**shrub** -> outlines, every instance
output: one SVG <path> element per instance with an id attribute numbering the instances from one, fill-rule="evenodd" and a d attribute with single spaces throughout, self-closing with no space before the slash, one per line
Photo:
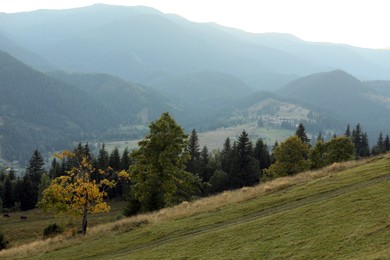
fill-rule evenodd
<path id="1" fill-rule="evenodd" d="M 64 229 L 63 227 L 55 223 L 50 225 L 45 228 L 43 234 L 44 238 L 46 238 L 57 235 L 58 234 L 63 233 Z"/>
<path id="2" fill-rule="evenodd" d="M 5 249 L 8 245 L 9 241 L 7 241 L 3 233 L 1 231 L 0 233 L 0 250 Z"/>

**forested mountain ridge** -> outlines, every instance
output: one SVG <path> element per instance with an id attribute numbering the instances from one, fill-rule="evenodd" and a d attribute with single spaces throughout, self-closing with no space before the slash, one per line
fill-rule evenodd
<path id="1" fill-rule="evenodd" d="M 91 135 L 108 128 L 111 124 L 118 124 L 118 119 L 107 107 L 77 88 L 45 75 L 27 66 L 6 53 L 0 51 L 0 101 L 1 105 L 0 112 L 3 122 L 0 128 L 2 157 L 9 159 L 16 159 L 25 160 L 35 147 L 41 147 L 45 150 L 63 147 L 73 139 L 78 139 L 85 135 Z"/>
<path id="2" fill-rule="evenodd" d="M 360 123 L 373 134 L 385 129 L 389 126 L 385 123 L 390 118 L 389 113 L 389 108 L 390 100 L 376 91 L 368 85 L 357 79 L 351 75 L 341 70 L 335 70 L 333 71 L 314 74 L 295 80 L 280 89 L 277 93 L 285 97 L 287 97 L 299 102 L 313 106 L 324 111 L 327 111 L 339 116 L 341 119 L 346 120 L 352 124 Z"/>
<path id="3" fill-rule="evenodd" d="M 175 15 L 167 15 L 148 7 L 127 7 L 103 5 L 94 5 L 88 7 L 58 11 L 44 10 L 32 12 L 0 15 L 1 23 L 0 30 L 22 47 L 35 53 L 59 68 L 72 71 L 95 72 L 109 73 L 131 81 L 150 85 L 154 82 L 187 74 L 205 71 L 217 71 L 232 75 L 256 90 L 271 90 L 281 87 L 293 79 L 313 73 L 334 69 L 342 69 L 362 80 L 389 79 L 390 72 L 390 50 L 373 50 L 335 44 L 306 42 L 290 35 L 280 34 L 261 34 L 250 33 L 209 23 L 194 23 Z"/>
<path id="4" fill-rule="evenodd" d="M 131 125 L 142 124 L 144 125 L 158 117 L 164 111 L 172 110 L 169 104 L 171 101 L 157 92 L 147 87 L 126 81 L 108 74 L 88 73 L 68 73 L 61 71 L 55 71 L 46 73 L 52 77 L 60 80 L 76 87 L 83 91 L 111 109 L 120 120 L 120 124 L 126 126 Z"/>

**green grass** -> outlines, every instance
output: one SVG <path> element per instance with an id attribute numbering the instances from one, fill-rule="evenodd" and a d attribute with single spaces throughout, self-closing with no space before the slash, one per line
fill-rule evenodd
<path id="1" fill-rule="evenodd" d="M 195 209 L 192 214 L 180 213 L 173 217 L 165 217 L 171 209 L 163 210 L 155 220 L 140 222 L 141 216 L 129 226 L 123 225 L 116 229 L 109 227 L 105 233 L 72 240 L 68 238 L 68 243 L 44 250 L 34 249 L 25 258 L 50 259 L 184 259 L 188 258 L 203 259 L 317 259 L 321 258 L 336 259 L 388 259 L 390 254 L 390 159 L 388 155 L 381 158 L 376 158 L 345 170 L 338 164 L 321 173 L 316 173 L 311 177 L 310 173 L 283 179 L 272 189 L 265 185 L 222 194 L 213 198 L 183 205 L 177 209 L 194 208 L 204 203 L 226 197 L 226 202 L 207 210 Z M 263 188 L 263 191 L 240 202 L 233 202 L 236 197 Z M 10 259 L 16 255 L 8 255 Z"/>

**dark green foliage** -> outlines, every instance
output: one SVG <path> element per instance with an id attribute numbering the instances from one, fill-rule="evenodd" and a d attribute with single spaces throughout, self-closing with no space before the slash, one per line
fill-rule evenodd
<path id="1" fill-rule="evenodd" d="M 7 174 L 5 177 L 2 188 L 2 198 L 3 208 L 12 208 L 15 202 L 13 185 L 11 181 L 11 179 L 9 175 Z"/>
<path id="2" fill-rule="evenodd" d="M 196 183 L 193 175 L 185 171 L 185 163 L 189 160 L 189 155 L 187 151 L 187 136 L 182 129 L 168 113 L 164 113 L 159 119 L 150 124 L 150 133 L 144 139 L 139 142 L 139 149 L 132 152 L 131 156 L 133 163 L 130 168 L 130 172 L 132 184 L 131 192 L 133 193 L 132 197 L 141 203 L 140 211 L 149 211 L 156 210 L 180 201 L 181 200 L 189 200 L 194 186 L 199 187 L 199 183 Z M 187 194 L 182 193 L 187 190 Z"/>
<path id="3" fill-rule="evenodd" d="M 199 139 L 197 133 L 195 129 L 193 129 L 189 138 L 188 145 L 188 151 L 190 155 L 190 158 L 188 162 L 187 161 L 187 166 L 186 170 L 191 173 L 194 174 L 199 174 L 200 168 L 200 160 L 199 162 L 200 154 Z"/>
<path id="4" fill-rule="evenodd" d="M 123 152 L 121 158 L 121 170 L 126 170 L 126 172 L 129 168 L 131 164 L 131 162 L 129 152 L 127 147 L 126 147 Z"/>
<path id="5" fill-rule="evenodd" d="M 290 176 L 309 169 L 310 165 L 308 158 L 309 148 L 307 144 L 302 142 L 298 136 L 295 135 L 290 137 L 283 142 L 274 149 L 274 155 L 276 160 L 274 164 L 269 167 L 266 172 L 268 177 L 274 178 L 284 176 Z"/>
<path id="6" fill-rule="evenodd" d="M 34 186 L 37 186 L 40 182 L 42 174 L 46 172 L 45 168 L 44 167 L 44 162 L 43 158 L 38 150 L 35 150 L 33 153 L 31 158 L 26 169 L 26 174 L 27 178 L 29 178 Z"/>
<path id="7" fill-rule="evenodd" d="M 64 229 L 63 227 L 55 223 L 53 224 L 51 224 L 44 229 L 43 233 L 43 237 L 46 238 L 55 236 L 59 234 L 63 233 Z"/>
<path id="8" fill-rule="evenodd" d="M 3 233 L 3 232 L 0 231 L 0 250 L 2 250 L 6 248 L 7 248 L 7 247 L 9 243 L 6 239 Z"/>
<path id="9" fill-rule="evenodd" d="M 387 151 L 385 152 L 390 151 L 390 139 L 388 133 L 385 138 L 384 143 L 385 151 Z"/>
<path id="10" fill-rule="evenodd" d="M 382 132 L 380 132 L 378 137 L 377 142 L 375 146 L 373 146 L 372 150 L 372 154 L 375 155 L 387 152 L 389 150 L 386 148 L 390 148 L 390 143 L 388 134 L 384 140 Z"/>
<path id="11" fill-rule="evenodd" d="M 209 180 L 209 182 L 211 185 L 211 193 L 218 193 L 223 191 L 229 189 L 229 175 L 226 173 L 220 170 L 216 170 Z"/>
<path id="12" fill-rule="evenodd" d="M 358 123 L 353 131 L 352 130 L 351 139 L 352 142 L 355 146 L 356 151 L 355 149 L 356 158 L 360 158 L 369 156 L 370 155 L 370 151 L 368 142 L 368 138 L 367 133 L 363 132 L 361 128 L 360 123 Z"/>
<path id="13" fill-rule="evenodd" d="M 17 182 L 16 189 L 17 199 L 20 203 L 20 208 L 23 212 L 24 211 L 32 209 L 36 207 L 38 197 L 37 196 L 37 187 L 35 187 L 30 179 L 25 176 L 22 179 Z"/>
<path id="14" fill-rule="evenodd" d="M 340 136 L 342 137 L 337 137 L 332 139 L 328 142 L 326 144 L 327 153 L 326 154 L 326 161 L 328 165 L 329 165 L 336 162 L 340 162 L 347 161 L 353 159 L 355 150 L 354 151 L 354 146 L 350 139 L 349 138 L 345 136 Z"/>
<path id="15" fill-rule="evenodd" d="M 116 146 L 111 153 L 109 157 L 109 166 L 115 171 L 119 171 L 121 167 L 121 160 L 118 148 Z"/>
<path id="16" fill-rule="evenodd" d="M 318 141 L 317 141 L 315 146 L 311 149 L 310 153 L 311 167 L 313 169 L 317 169 L 325 167 L 327 164 L 327 146 L 325 142 L 320 140 Z"/>
<path id="17" fill-rule="evenodd" d="M 270 154 L 268 150 L 267 144 L 261 139 L 258 139 L 255 145 L 254 154 L 254 156 L 257 160 L 259 162 L 259 166 L 261 170 L 268 168 L 271 164 L 271 159 Z"/>
<path id="18" fill-rule="evenodd" d="M 310 140 L 307 136 L 305 129 L 305 128 L 302 123 L 300 123 L 297 128 L 296 131 L 296 136 L 298 136 L 302 143 L 309 144 Z"/>
<path id="19" fill-rule="evenodd" d="M 105 144 L 103 142 L 101 149 L 99 151 L 97 158 L 97 168 L 100 169 L 106 169 L 109 165 L 109 155 L 105 148 Z"/>
<path id="20" fill-rule="evenodd" d="M 347 137 L 350 137 L 351 135 L 350 126 L 348 123 L 347 128 L 344 135 Z"/>
<path id="21" fill-rule="evenodd" d="M 201 178 L 202 182 L 206 182 L 209 180 L 210 176 L 210 170 L 208 166 L 209 164 L 210 154 L 209 156 L 208 148 L 205 146 L 204 146 L 201 152 L 198 160 L 199 162 L 199 177 Z"/>
<path id="22" fill-rule="evenodd" d="M 230 187 L 234 189 L 236 188 L 240 188 L 244 186 L 251 186 L 256 184 L 259 182 L 260 174 L 260 169 L 257 161 L 254 156 L 253 151 L 253 146 L 250 140 L 246 131 L 243 131 L 239 137 L 237 142 L 234 143 L 232 149 L 232 159 L 230 168 L 228 173 L 229 177 Z"/>
<path id="23" fill-rule="evenodd" d="M 61 168 L 61 163 L 58 162 L 56 158 L 55 157 L 52 161 L 50 170 L 49 171 L 49 176 L 52 180 L 53 179 L 60 176 L 64 175 L 66 173 L 63 170 L 62 166 Z"/>
<path id="24" fill-rule="evenodd" d="M 23 179 L 24 189 L 22 193 L 22 197 L 20 198 L 21 206 L 22 210 L 25 210 L 34 208 L 38 201 L 38 195 L 39 190 L 38 187 L 41 182 L 42 175 L 46 173 L 44 166 L 44 161 L 39 151 L 35 149 L 26 169 L 26 173 Z M 29 191 L 26 190 L 31 182 L 31 190 Z M 31 198 L 27 198 L 27 194 L 31 193 Z"/>

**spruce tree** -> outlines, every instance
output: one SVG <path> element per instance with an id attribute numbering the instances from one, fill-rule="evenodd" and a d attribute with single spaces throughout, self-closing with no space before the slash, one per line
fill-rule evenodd
<path id="1" fill-rule="evenodd" d="M 31 191 L 26 191 L 24 194 L 28 194 L 31 192 L 31 198 L 26 198 L 24 199 L 28 202 L 25 203 L 26 206 L 21 206 L 22 208 L 27 209 L 34 208 L 38 201 L 38 187 L 40 183 L 42 174 L 46 173 L 46 171 L 44 167 L 44 162 L 42 157 L 38 150 L 35 150 L 30 160 L 26 169 L 26 173 L 24 177 L 24 182 L 25 188 L 29 186 L 31 183 Z M 28 200 L 32 200 L 31 202 Z"/>
<path id="2" fill-rule="evenodd" d="M 350 125 L 348 124 L 344 135 L 347 137 L 350 137 L 351 135 L 350 129 Z"/>
<path id="3" fill-rule="evenodd" d="M 188 151 L 190 155 L 190 158 L 188 162 L 187 161 L 187 166 L 186 170 L 194 174 L 199 174 L 200 168 L 200 160 L 199 162 L 200 156 L 199 139 L 197 133 L 195 129 L 193 129 L 189 138 L 188 145 Z"/>
<path id="4" fill-rule="evenodd" d="M 310 143 L 310 139 L 308 138 L 306 133 L 305 128 L 302 123 L 300 123 L 297 128 L 295 135 L 298 136 L 302 143 L 307 144 L 309 144 Z"/>
<path id="5" fill-rule="evenodd" d="M 99 151 L 97 159 L 97 168 L 100 169 L 106 169 L 109 165 L 109 155 L 105 148 L 105 144 L 103 142 L 101 149 Z"/>
<path id="6" fill-rule="evenodd" d="M 384 143 L 385 151 L 387 151 L 385 152 L 390 151 L 390 139 L 388 133 L 385 138 Z"/>
<path id="7" fill-rule="evenodd" d="M 33 185 L 37 187 L 40 182 L 41 176 L 42 174 L 46 172 L 45 168 L 44 167 L 44 161 L 39 151 L 36 149 L 33 153 L 26 170 L 26 175 L 31 181 Z"/>
<path id="8" fill-rule="evenodd" d="M 121 166 L 121 160 L 118 148 L 116 146 L 112 151 L 109 157 L 109 166 L 115 171 L 119 171 Z"/>
<path id="9" fill-rule="evenodd" d="M 231 144 L 229 136 L 225 141 L 221 153 L 221 167 L 223 172 L 228 173 L 230 168 L 232 156 L 232 149 Z"/>
<path id="10" fill-rule="evenodd" d="M 253 150 L 253 146 L 246 131 L 243 131 L 233 146 L 233 157 L 232 164 L 229 171 L 229 179 L 231 188 L 240 188 L 244 186 L 251 186 L 259 182 L 260 174 L 260 169 L 257 161 L 254 157 Z"/>
<path id="11" fill-rule="evenodd" d="M 3 185 L 2 190 L 2 196 L 3 208 L 9 208 L 13 207 L 14 203 L 15 203 L 14 196 L 13 186 L 11 180 L 10 176 L 7 174 L 6 174 Z"/>
<path id="12" fill-rule="evenodd" d="M 127 147 L 126 147 L 123 152 L 121 158 L 121 170 L 123 170 L 127 171 L 129 168 L 131 164 L 131 162 L 129 152 Z"/>
<path id="13" fill-rule="evenodd" d="M 271 157 L 266 143 L 264 143 L 262 139 L 258 139 L 255 145 L 254 154 L 254 156 L 257 160 L 259 162 L 259 166 L 261 170 L 268 168 L 271 164 Z"/>
<path id="14" fill-rule="evenodd" d="M 210 178 L 209 173 L 209 168 L 208 168 L 210 156 L 208 150 L 209 149 L 205 146 L 204 146 L 200 154 L 199 163 L 200 161 L 199 167 L 200 165 L 199 174 L 200 179 L 201 177 L 202 182 L 207 182 L 209 179 Z"/>

